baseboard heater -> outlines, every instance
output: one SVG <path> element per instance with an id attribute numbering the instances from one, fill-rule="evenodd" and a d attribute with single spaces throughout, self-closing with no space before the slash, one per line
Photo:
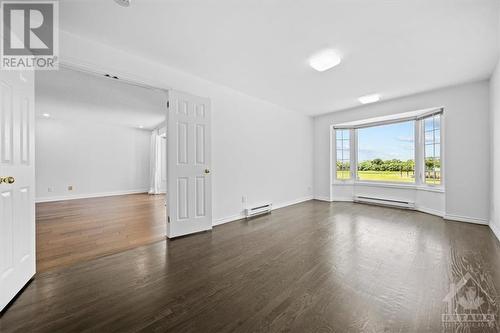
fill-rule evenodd
<path id="1" fill-rule="evenodd" d="M 371 204 L 378 205 L 391 206 L 401 208 L 409 209 L 413 209 L 416 207 L 415 206 L 414 202 L 405 201 L 390 199 L 378 198 L 374 197 L 362 196 L 355 196 L 354 199 L 355 202 Z"/>
<path id="2" fill-rule="evenodd" d="M 270 213 L 272 210 L 272 203 L 268 203 L 266 204 L 258 205 L 258 206 L 250 208 L 245 209 L 245 214 L 246 218 L 248 218 L 264 214 Z"/>

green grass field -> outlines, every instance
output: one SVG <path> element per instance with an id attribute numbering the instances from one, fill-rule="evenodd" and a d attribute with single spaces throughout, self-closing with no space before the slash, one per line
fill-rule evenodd
<path id="1" fill-rule="evenodd" d="M 359 180 L 378 181 L 404 182 L 414 182 L 414 176 L 410 173 L 407 175 L 406 171 L 402 173 L 398 171 L 358 171 Z"/>
<path id="2" fill-rule="evenodd" d="M 402 173 L 397 171 L 358 171 L 359 180 L 364 181 L 398 182 L 411 183 L 415 181 L 412 172 L 407 175 L 406 171 Z M 337 171 L 337 179 L 344 180 L 349 179 L 350 175 L 350 171 Z M 439 178 L 436 180 L 429 178 L 425 181 L 429 184 L 434 184 L 438 185 L 440 182 Z"/>

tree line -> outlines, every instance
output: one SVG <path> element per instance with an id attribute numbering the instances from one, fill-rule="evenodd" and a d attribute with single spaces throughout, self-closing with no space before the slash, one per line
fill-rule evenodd
<path id="1" fill-rule="evenodd" d="M 404 161 L 397 159 L 387 160 L 383 160 L 379 158 L 375 158 L 377 159 L 363 161 L 358 163 L 358 171 L 398 171 L 402 173 L 405 172 L 409 176 L 410 173 L 414 174 L 415 167 L 415 163 L 412 159 Z M 440 160 L 435 158 L 427 158 L 425 162 L 426 170 L 436 170 L 440 168 Z M 350 170 L 350 163 L 338 161 L 337 164 L 337 170 Z"/>

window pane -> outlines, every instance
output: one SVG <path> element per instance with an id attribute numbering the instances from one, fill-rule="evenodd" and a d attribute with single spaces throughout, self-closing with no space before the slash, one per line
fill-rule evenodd
<path id="1" fill-rule="evenodd" d="M 433 118 L 431 117 L 429 118 L 425 118 L 424 121 L 424 128 L 426 132 L 428 131 L 432 131 L 434 129 L 433 122 Z"/>
<path id="2" fill-rule="evenodd" d="M 441 185 L 441 162 L 440 158 L 441 152 L 440 153 L 441 133 L 440 128 L 441 119 L 441 115 L 435 115 L 424 120 L 425 132 L 425 183 L 433 185 Z M 432 132 L 426 132 L 430 127 L 434 128 Z M 428 135 L 432 133 L 432 136 Z"/>
<path id="3" fill-rule="evenodd" d="M 434 140 L 434 131 L 426 131 L 425 134 L 425 144 L 432 144 Z"/>
<path id="4" fill-rule="evenodd" d="M 441 184 L 441 166 L 440 159 L 438 158 L 427 158 L 425 161 L 425 182 L 428 184 L 438 185 Z"/>
<path id="5" fill-rule="evenodd" d="M 391 182 L 404 182 L 415 183 L 414 150 L 414 131 L 415 121 L 408 121 L 399 123 L 372 127 L 358 129 L 358 178 L 361 180 Z"/>
<path id="6" fill-rule="evenodd" d="M 336 178 L 340 180 L 346 180 L 351 178 L 350 169 L 350 134 L 349 130 L 336 130 L 336 158 L 337 156 L 336 165 Z"/>
<path id="7" fill-rule="evenodd" d="M 425 157 L 428 158 L 433 158 L 435 156 L 434 153 L 434 145 L 432 144 L 426 144 L 425 147 Z"/>
<path id="8" fill-rule="evenodd" d="M 441 141 L 441 134 L 440 130 L 436 130 L 434 133 L 434 137 L 435 143 L 440 143 Z"/>
<path id="9" fill-rule="evenodd" d="M 340 161 L 337 161 L 337 179 L 346 180 L 346 179 L 350 179 L 350 165 L 349 161 L 342 160 L 338 160 Z"/>
<path id="10" fill-rule="evenodd" d="M 342 150 L 342 160 L 347 161 L 351 160 L 350 159 L 350 154 L 349 150 Z"/>
<path id="11" fill-rule="evenodd" d="M 436 129 L 440 129 L 440 124 L 441 116 L 439 115 L 435 115 L 434 118 L 434 128 Z"/>

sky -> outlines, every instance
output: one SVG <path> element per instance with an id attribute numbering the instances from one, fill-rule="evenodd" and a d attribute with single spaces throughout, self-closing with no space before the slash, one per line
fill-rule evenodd
<path id="1" fill-rule="evenodd" d="M 358 129 L 358 161 L 360 162 L 377 158 L 384 160 L 396 159 L 405 160 L 414 159 L 414 130 L 415 124 L 413 120 L 408 122 L 398 123 L 373 127 Z"/>

